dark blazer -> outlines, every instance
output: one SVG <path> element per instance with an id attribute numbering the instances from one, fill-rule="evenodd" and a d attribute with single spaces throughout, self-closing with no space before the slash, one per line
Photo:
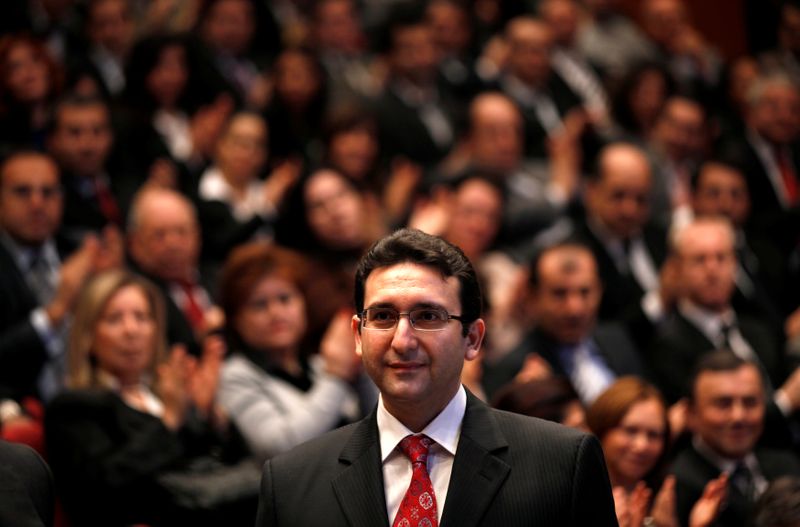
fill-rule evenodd
<path id="1" fill-rule="evenodd" d="M 637 305 L 645 292 L 631 273 L 620 273 L 612 257 L 602 242 L 589 227 L 585 221 L 579 221 L 574 227 L 573 236 L 587 245 L 592 251 L 596 260 L 600 277 L 604 287 L 604 292 L 599 310 L 598 317 L 602 320 L 615 320 L 632 309 L 631 305 Z M 651 222 L 644 229 L 642 233 L 642 240 L 657 270 L 666 258 L 667 252 L 667 231 Z"/>
<path id="2" fill-rule="evenodd" d="M 0 525 L 20 527 L 48 527 L 53 525 L 55 495 L 52 476 L 48 467 L 35 451 L 24 445 L 4 441 L 0 441 Z"/>
<path id="3" fill-rule="evenodd" d="M 690 446 L 678 454 L 670 470 L 676 477 L 676 507 L 681 525 L 688 525 L 688 520 L 692 507 L 701 496 L 706 483 L 720 475 L 720 470 L 693 448 L 694 447 Z M 785 475 L 800 476 L 800 462 L 796 456 L 787 451 L 767 449 L 756 449 L 755 454 L 764 477 L 769 481 Z M 736 486 L 729 483 L 727 495 L 714 525 L 729 527 L 749 525 L 748 520 L 752 510 L 752 506 Z"/>
<path id="4" fill-rule="evenodd" d="M 510 352 L 495 364 L 485 365 L 482 384 L 489 398 L 502 386 L 512 380 L 522 368 L 528 353 L 536 353 L 546 360 L 555 374 L 569 378 L 558 357 L 559 343 L 537 328 L 527 336 L 519 346 Z M 597 325 L 591 336 L 599 351 L 611 370 L 618 376 L 629 375 L 647 376 L 647 371 L 631 339 L 624 328 L 618 324 L 606 323 Z"/>
<path id="5" fill-rule="evenodd" d="M 558 525 L 563 526 L 617 526 L 608 477 L 599 444 L 594 437 L 545 421 L 491 409 L 470 394 L 440 525 L 447 527 Z M 264 468 L 257 526 L 290 526 L 371 527 L 388 525 L 376 411 L 360 422 L 329 433 L 267 462 Z"/>
<path id="6" fill-rule="evenodd" d="M 30 322 L 30 314 L 39 306 L 36 297 L 27 284 L 25 277 L 18 267 L 13 255 L 7 250 L 4 244 L 0 244 L 0 396 L 18 398 L 28 395 L 38 395 L 37 381 L 41 370 L 48 359 L 47 352 L 38 334 Z M 69 253 L 72 247 L 68 244 L 57 239 L 56 245 L 62 259 Z"/>
<path id="7" fill-rule="evenodd" d="M 702 354 L 715 350 L 715 345 L 692 323 L 676 310 L 659 328 L 650 348 L 651 366 L 659 387 L 670 404 L 687 394 L 689 377 L 696 361 Z M 737 315 L 740 332 L 760 359 L 774 386 L 778 387 L 783 379 L 781 356 L 778 344 L 767 326 L 755 319 Z"/>

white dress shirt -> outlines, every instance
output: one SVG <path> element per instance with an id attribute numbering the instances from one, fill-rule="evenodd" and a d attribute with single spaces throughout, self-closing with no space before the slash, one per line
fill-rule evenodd
<path id="1" fill-rule="evenodd" d="M 430 447 L 427 466 L 436 499 L 438 521 L 441 522 L 442 513 L 447 495 L 454 458 L 460 436 L 461 426 L 466 409 L 467 395 L 462 385 L 456 394 L 438 416 L 419 433 L 426 435 L 436 442 Z M 377 409 L 377 422 L 380 440 L 387 511 L 390 526 L 397 514 L 401 502 L 409 486 L 412 475 L 412 466 L 410 461 L 397 446 L 401 440 L 414 433 L 386 410 L 381 395 Z"/>

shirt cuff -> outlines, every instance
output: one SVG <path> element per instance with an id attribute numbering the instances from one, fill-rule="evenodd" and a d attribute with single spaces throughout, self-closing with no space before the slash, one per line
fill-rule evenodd
<path id="1" fill-rule="evenodd" d="M 61 350 L 58 344 L 61 336 L 59 331 L 51 323 L 43 307 L 34 310 L 30 316 L 30 322 L 43 344 L 49 357 L 55 357 L 59 355 Z"/>
<path id="2" fill-rule="evenodd" d="M 650 290 L 642 298 L 640 305 L 644 313 L 651 322 L 657 322 L 663 319 L 665 312 L 664 306 L 658 291 L 656 290 Z"/>
<path id="3" fill-rule="evenodd" d="M 773 400 L 775 404 L 778 408 L 784 417 L 789 417 L 793 413 L 791 404 L 789 399 L 783 389 L 778 389 L 774 394 Z"/>

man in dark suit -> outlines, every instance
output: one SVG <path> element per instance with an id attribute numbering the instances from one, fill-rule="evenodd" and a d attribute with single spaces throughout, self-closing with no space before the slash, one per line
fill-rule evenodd
<path id="1" fill-rule="evenodd" d="M 363 421 L 326 435 L 265 463 L 257 526 L 324 525 L 336 526 L 421 525 L 617 525 L 609 483 L 597 441 L 581 433 L 530 418 L 492 410 L 464 390 L 459 381 L 464 361 L 476 358 L 484 335 L 480 290 L 474 270 L 461 251 L 441 239 L 413 230 L 401 230 L 376 243 L 358 265 L 355 290 L 357 314 L 351 325 L 365 368 L 382 393 L 376 410 Z"/>
<path id="2" fill-rule="evenodd" d="M 620 375 L 644 375 L 644 369 L 635 347 L 623 326 L 613 323 L 597 325 L 598 306 L 603 293 L 594 256 L 586 246 L 568 240 L 545 248 L 536 255 L 530 267 L 528 298 L 527 302 L 535 320 L 536 327 L 519 346 L 495 364 L 485 366 L 483 382 L 484 388 L 490 397 L 496 390 L 519 374 L 528 375 L 532 369 L 567 376 L 584 404 L 591 404 L 598 395 Z"/>
<path id="3" fill-rule="evenodd" d="M 763 493 L 770 481 L 785 475 L 800 476 L 800 461 L 792 452 L 776 449 L 768 449 L 756 446 L 764 426 L 765 408 L 765 396 L 760 368 L 722 349 L 703 356 L 698 363 L 692 376 L 687 419 L 693 434 L 691 445 L 678 454 L 670 469 L 676 478 L 676 505 L 681 525 L 687 525 L 691 509 L 700 497 L 707 482 L 720 476 L 723 472 L 728 474 L 727 495 L 718 514 L 716 524 L 734 527 L 746 525 L 756 499 Z"/>
<path id="4" fill-rule="evenodd" d="M 212 272 L 200 266 L 201 236 L 197 213 L 191 202 L 178 192 L 161 188 L 145 188 L 136 195 L 132 203 L 128 226 L 128 251 L 131 260 L 136 269 L 156 284 L 165 295 L 167 311 L 167 337 L 170 344 L 184 344 L 192 354 L 200 355 L 200 341 L 209 330 L 213 330 L 221 321 L 220 311 L 214 304 L 211 293 Z"/>
<path id="5" fill-rule="evenodd" d="M 49 469 L 41 457 L 28 447 L 0 440 L 0 491 L 0 525 L 12 525 L 22 527 L 49 527 L 53 525 L 55 496 L 52 476 Z"/>

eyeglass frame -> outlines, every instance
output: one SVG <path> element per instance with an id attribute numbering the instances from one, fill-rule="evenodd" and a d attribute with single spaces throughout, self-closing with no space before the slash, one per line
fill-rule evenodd
<path id="1" fill-rule="evenodd" d="M 405 315 L 408 319 L 410 325 L 415 331 L 432 332 L 442 331 L 447 328 L 447 324 L 451 320 L 455 320 L 460 321 L 463 327 L 465 321 L 462 315 L 452 315 L 445 308 L 431 307 L 417 307 L 405 312 L 401 312 L 392 307 L 386 306 L 384 307 L 374 307 L 366 308 L 357 314 L 360 321 L 360 327 L 364 329 L 382 331 L 388 331 L 395 330 L 399 324 L 400 318 Z M 433 328 L 429 329 L 417 327 L 410 316 L 411 312 L 422 310 L 437 311 L 445 314 L 447 318 L 441 328 Z M 395 323 L 391 327 L 383 328 L 366 326 L 366 313 L 370 310 L 379 309 L 390 310 L 396 312 L 397 316 Z"/>

